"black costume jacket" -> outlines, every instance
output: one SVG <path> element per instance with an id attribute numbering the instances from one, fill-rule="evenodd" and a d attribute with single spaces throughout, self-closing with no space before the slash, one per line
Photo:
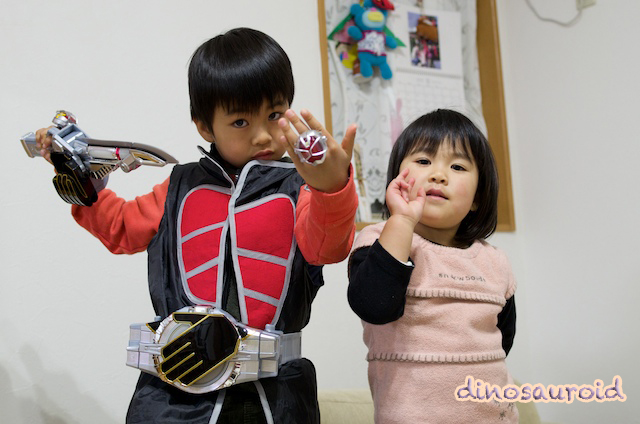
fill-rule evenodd
<path id="1" fill-rule="evenodd" d="M 296 245 L 293 230 L 295 223 L 295 207 L 301 187 L 304 183 L 292 163 L 283 161 L 273 162 L 251 161 L 240 170 L 233 169 L 223 161 L 213 147 L 199 162 L 176 166 L 171 174 L 164 214 L 157 233 L 148 248 L 149 289 L 156 314 L 162 318 L 183 307 L 196 304 L 212 304 L 228 312 L 241 322 L 260 329 L 269 324 L 286 333 L 300 331 L 309 321 L 312 301 L 323 282 L 320 266 L 313 266 L 307 263 Z M 251 422 L 300 423 L 319 423 L 315 369 L 309 360 L 302 358 L 288 362 L 281 367 L 277 377 L 237 385 L 224 390 L 203 394 L 188 394 L 149 374 L 141 373 L 127 416 L 127 423 L 151 423 L 178 422 L 201 423 Z"/>

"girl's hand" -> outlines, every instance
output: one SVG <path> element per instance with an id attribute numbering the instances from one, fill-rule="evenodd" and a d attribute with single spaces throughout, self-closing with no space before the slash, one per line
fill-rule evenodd
<path id="1" fill-rule="evenodd" d="M 49 127 L 40 129 L 35 132 L 36 141 L 36 145 L 40 150 L 40 155 L 50 163 L 51 163 L 51 154 L 50 150 L 52 142 L 52 136 L 48 134 L 48 130 L 54 126 Z"/>
<path id="2" fill-rule="evenodd" d="M 423 214 L 423 210 L 426 200 L 426 194 L 424 188 L 420 187 L 415 195 L 412 194 L 415 183 L 415 178 L 408 178 L 409 170 L 405 168 L 389 185 L 386 192 L 386 203 L 391 215 L 385 224 L 379 238 L 379 243 L 388 253 L 401 262 L 406 262 L 409 258 L 414 231 Z"/>
<path id="3" fill-rule="evenodd" d="M 352 125 L 347 128 L 342 144 L 338 144 L 318 120 L 307 110 L 302 109 L 300 113 L 305 122 L 298 117 L 293 110 L 286 110 L 285 118 L 281 118 L 278 123 L 283 133 L 279 141 L 284 145 L 296 168 L 307 184 L 317 190 L 328 193 L 333 193 L 339 191 L 345 187 L 349 178 L 349 171 L 356 131 L 356 125 Z M 327 150 L 323 164 L 313 165 L 302 162 L 294 150 L 299 135 L 310 129 L 320 131 L 327 139 Z"/>
<path id="4" fill-rule="evenodd" d="M 399 216 L 407 218 L 414 226 L 419 222 L 422 217 L 424 207 L 426 199 L 426 194 L 423 187 L 419 188 L 415 196 L 411 195 L 415 182 L 414 178 L 408 178 L 409 170 L 405 168 L 389 185 L 386 192 L 386 203 L 391 216 Z"/>

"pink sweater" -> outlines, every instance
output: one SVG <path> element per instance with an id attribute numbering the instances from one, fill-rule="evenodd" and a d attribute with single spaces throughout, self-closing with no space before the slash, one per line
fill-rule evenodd
<path id="1" fill-rule="evenodd" d="M 465 384 L 466 375 L 500 386 L 513 383 L 504 361 L 506 355 L 502 348 L 502 335 L 497 326 L 497 316 L 516 289 L 516 282 L 505 254 L 484 241 L 477 241 L 467 249 L 450 248 L 432 243 L 414 234 L 410 257 L 415 265 L 408 287 L 404 314 L 399 320 L 383 325 L 374 325 L 363 322 L 365 343 L 368 347 L 369 379 L 376 409 L 376 423 L 517 423 L 518 415 L 514 404 L 493 402 L 460 402 L 455 399 L 455 387 Z M 354 244 L 354 249 L 371 245 L 378 239 L 385 223 L 379 223 L 362 229 Z"/>

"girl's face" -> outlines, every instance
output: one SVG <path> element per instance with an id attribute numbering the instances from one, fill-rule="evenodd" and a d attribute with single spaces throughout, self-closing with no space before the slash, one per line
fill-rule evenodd
<path id="1" fill-rule="evenodd" d="M 461 222 L 470 211 L 478 209 L 474 201 L 478 182 L 478 170 L 474 160 L 461 151 L 455 151 L 450 143 L 444 142 L 434 155 L 423 152 L 416 152 L 409 155 L 401 162 L 400 170 L 409 169 L 408 178 L 415 178 L 415 183 L 410 196 L 414 199 L 419 188 L 423 187 L 426 194 L 426 201 L 421 219 L 415 230 L 421 236 L 435 242 L 446 245 L 453 245 L 453 239 Z"/>

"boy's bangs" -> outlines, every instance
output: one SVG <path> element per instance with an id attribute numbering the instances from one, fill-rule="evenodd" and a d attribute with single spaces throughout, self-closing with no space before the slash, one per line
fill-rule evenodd
<path id="1" fill-rule="evenodd" d="M 217 86 L 218 92 L 214 98 L 218 99 L 218 104 L 228 111 L 247 112 L 249 113 L 259 111 L 265 101 L 271 106 L 284 103 L 291 103 L 293 97 L 293 93 L 289 91 L 293 84 L 292 81 L 286 81 L 280 73 L 272 72 L 265 72 L 262 67 L 256 67 L 254 68 L 235 73 L 237 74 L 232 73 L 222 76 L 223 82 Z"/>

